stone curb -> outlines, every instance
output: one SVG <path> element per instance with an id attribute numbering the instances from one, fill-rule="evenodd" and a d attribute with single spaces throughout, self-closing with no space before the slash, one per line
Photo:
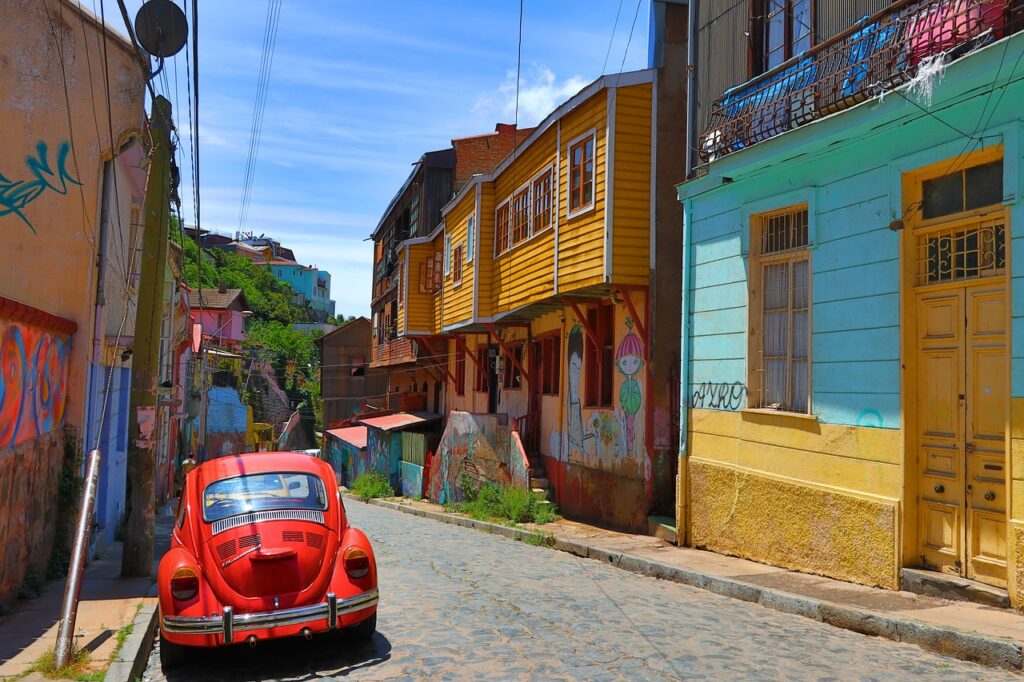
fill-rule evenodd
<path id="1" fill-rule="evenodd" d="M 130 682 L 141 678 L 154 644 L 157 628 L 157 603 L 143 605 L 133 623 L 133 631 L 126 639 L 117 657 L 111 664 L 104 678 L 104 682 Z"/>
<path id="2" fill-rule="evenodd" d="M 579 541 L 556 538 L 552 548 L 586 558 L 594 559 L 637 574 L 676 582 L 724 596 L 757 604 L 777 611 L 805 617 L 843 629 L 915 645 L 938 654 L 989 666 L 1018 671 L 1024 668 L 1024 647 L 1012 640 L 972 633 L 895 616 L 891 616 L 773 589 L 729 578 L 673 566 L 648 559 L 588 545 Z M 471 519 L 464 516 L 420 509 L 383 499 L 371 499 L 369 504 L 438 521 L 501 535 L 518 541 L 532 536 L 538 539 L 551 537 L 540 533 Z M 343 492 L 345 499 L 362 502 L 361 498 Z"/>

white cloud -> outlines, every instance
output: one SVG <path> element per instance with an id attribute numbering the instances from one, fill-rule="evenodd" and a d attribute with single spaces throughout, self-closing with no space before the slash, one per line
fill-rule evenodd
<path id="1" fill-rule="evenodd" d="M 531 64 L 522 72 L 518 96 L 519 121 L 522 126 L 536 125 L 560 104 L 581 90 L 588 82 L 576 74 L 560 81 L 550 68 L 537 64 Z M 482 116 L 495 117 L 503 121 L 514 121 L 516 109 L 516 72 L 512 70 L 507 73 L 505 79 L 494 93 L 481 96 L 475 104 L 474 112 Z"/>

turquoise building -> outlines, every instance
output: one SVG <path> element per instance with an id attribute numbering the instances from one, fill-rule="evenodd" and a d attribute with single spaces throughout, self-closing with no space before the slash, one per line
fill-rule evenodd
<path id="1" fill-rule="evenodd" d="M 276 278 L 291 285 L 293 290 L 294 304 L 302 306 L 307 306 L 317 313 L 320 319 L 335 315 L 335 302 L 330 297 L 331 277 L 330 273 L 312 266 L 304 266 L 296 262 L 278 259 L 269 262 L 268 266 Z"/>
<path id="2" fill-rule="evenodd" d="M 1015 606 L 1024 603 L 1024 265 L 1024 178 L 1024 41 L 1021 2 L 960 3 L 924 1 L 895 4 L 715 99 L 695 146 L 702 156 L 696 173 L 676 188 L 684 209 L 681 368 L 681 448 L 677 519 L 681 543 L 865 584 L 899 588 L 905 567 L 979 581 L 1007 591 Z"/>

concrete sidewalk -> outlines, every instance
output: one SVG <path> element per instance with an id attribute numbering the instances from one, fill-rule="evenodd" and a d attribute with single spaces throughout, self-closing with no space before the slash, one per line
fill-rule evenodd
<path id="1" fill-rule="evenodd" d="M 514 528 L 473 520 L 463 515 L 447 513 L 441 505 L 399 498 L 388 500 L 371 500 L 372 504 L 519 539 L 533 533 L 543 535 L 554 548 L 584 557 L 599 560 L 633 572 L 682 583 L 777 610 L 804 616 L 862 633 L 914 644 L 932 651 L 962 659 L 1014 670 L 1024 669 L 1024 614 L 1013 610 L 898 591 L 878 589 L 787 570 L 701 550 L 674 547 L 654 537 L 612 531 L 564 519 L 542 526 L 526 525 Z M 359 499 L 345 494 L 347 503 Z"/>
<path id="2" fill-rule="evenodd" d="M 101 558 L 88 561 L 83 581 L 76 623 L 76 648 L 86 648 L 91 652 L 87 672 L 106 670 L 113 660 L 118 644 L 118 631 L 134 622 L 138 613 L 155 605 L 155 587 L 156 561 L 151 577 L 125 579 L 120 577 L 123 543 L 117 542 L 106 549 Z M 14 612 L 0 620 L 0 680 L 25 675 L 37 660 L 55 645 L 65 583 L 63 579 L 48 582 L 41 595 L 34 599 L 16 602 Z M 165 511 L 157 514 L 155 554 L 157 561 L 166 550 L 173 519 Z M 38 673 L 31 673 L 21 679 L 42 680 L 47 679 Z"/>

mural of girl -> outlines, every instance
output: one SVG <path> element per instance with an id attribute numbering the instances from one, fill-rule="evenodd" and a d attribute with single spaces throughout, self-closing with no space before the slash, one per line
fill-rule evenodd
<path id="1" fill-rule="evenodd" d="M 635 455 L 635 427 L 636 417 L 642 406 L 642 392 L 640 384 L 635 377 L 643 366 L 643 347 L 641 341 L 632 331 L 633 321 L 627 316 L 626 323 L 628 331 L 622 340 L 616 352 L 615 361 L 616 367 L 625 376 L 619 392 L 620 407 L 624 416 L 626 435 L 626 446 L 627 454 Z"/>
<path id="2" fill-rule="evenodd" d="M 578 323 L 571 328 L 568 335 L 567 346 L 568 399 L 566 423 L 566 435 L 568 443 L 567 451 L 568 461 L 582 462 L 584 458 L 584 443 L 587 437 L 584 431 L 580 390 L 580 381 L 583 363 L 583 350 L 584 344 L 582 327 Z"/>

